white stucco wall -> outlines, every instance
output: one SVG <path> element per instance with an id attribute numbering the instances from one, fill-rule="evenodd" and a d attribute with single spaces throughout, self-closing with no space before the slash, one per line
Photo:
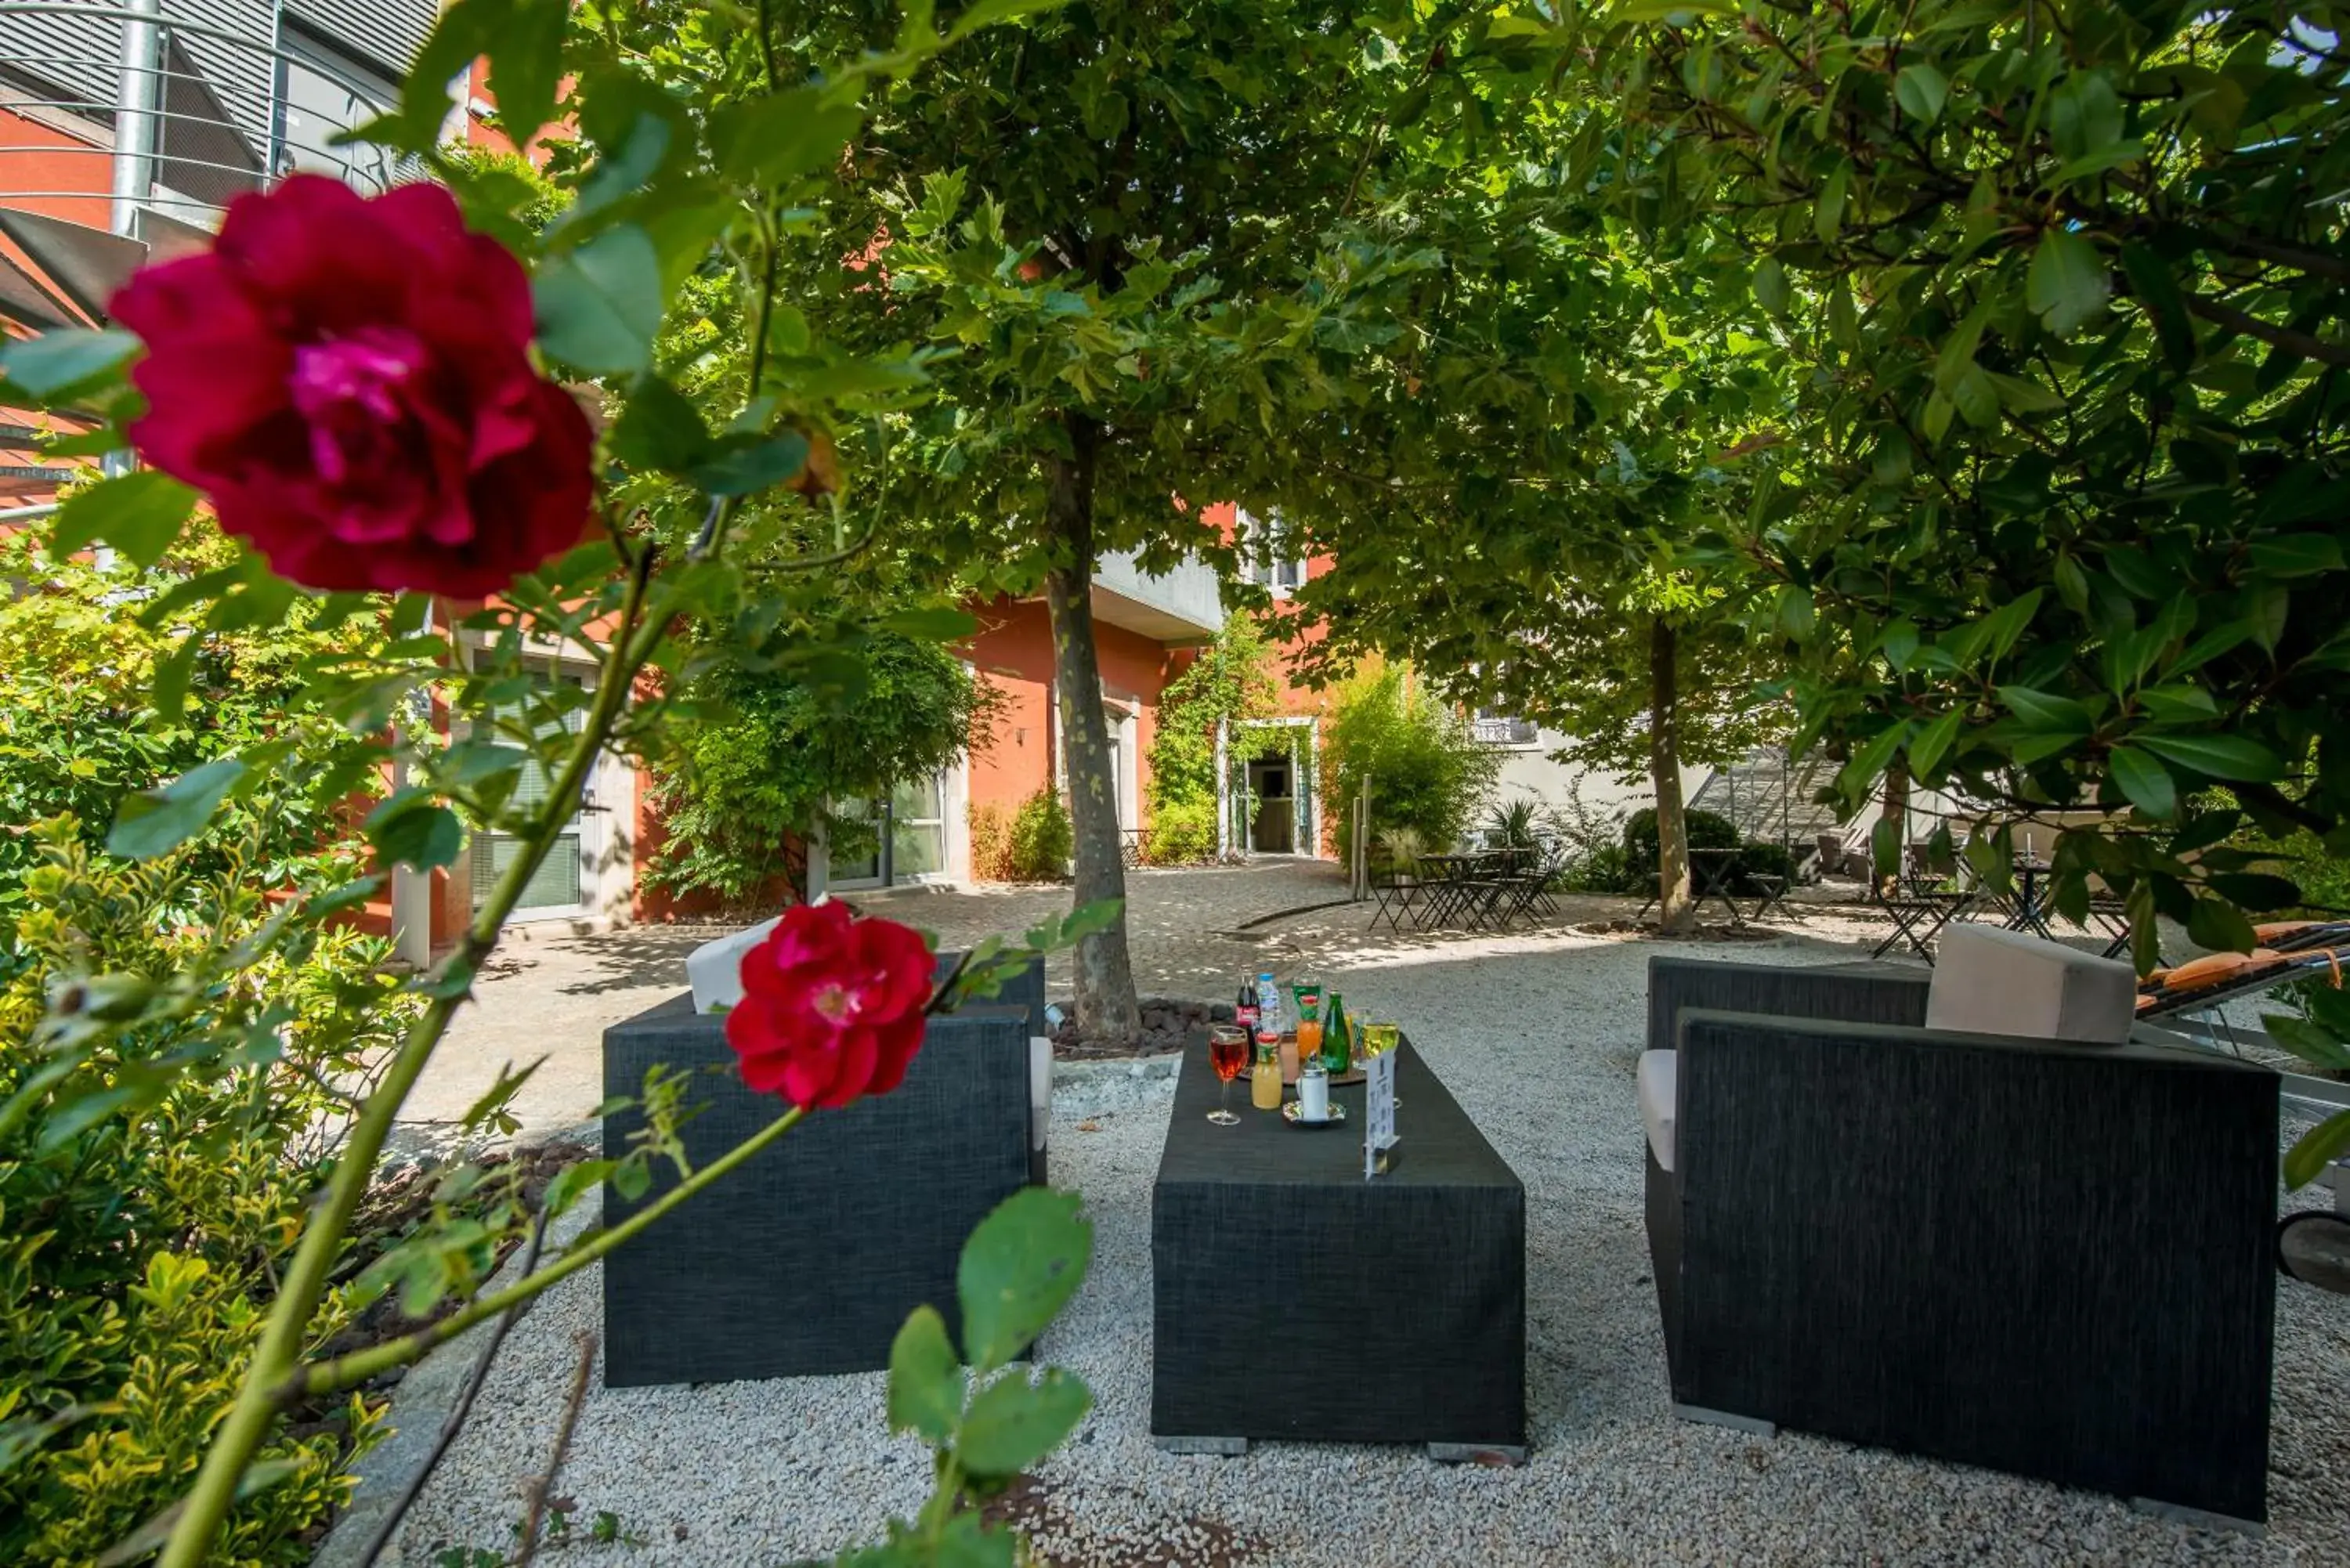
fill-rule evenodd
<path id="1" fill-rule="evenodd" d="M 1654 804 L 1654 793 L 1645 774 L 1627 783 L 1612 774 L 1555 761 L 1553 754 L 1568 742 L 1566 736 L 1544 730 L 1531 745 L 1496 748 L 1505 757 L 1492 799 L 1500 805 L 1523 796 L 1533 796 L 1547 806 L 1565 806 L 1573 794 L 1579 794 L 1583 805 L 1599 817 L 1627 815 Z M 1682 775 L 1683 799 L 1688 800 L 1712 773 L 1708 767 L 1683 767 Z"/>

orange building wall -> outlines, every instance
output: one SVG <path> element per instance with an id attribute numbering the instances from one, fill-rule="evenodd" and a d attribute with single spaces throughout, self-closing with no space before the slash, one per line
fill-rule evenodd
<path id="1" fill-rule="evenodd" d="M 1009 813 L 1053 779 L 1059 718 L 1053 702 L 1054 657 L 1048 610 L 1042 602 L 1000 599 L 972 607 L 982 627 L 963 649 L 976 674 L 996 693 L 998 707 L 986 743 L 974 749 L 969 763 L 969 804 L 973 810 L 991 805 Z M 1097 620 L 1096 645 L 1106 700 L 1136 706 L 1135 768 L 1138 806 L 1148 796 L 1149 748 L 1155 736 L 1159 696 L 1171 673 L 1170 652 L 1162 644 L 1125 628 Z"/>
<path id="2" fill-rule="evenodd" d="M 11 192 L 59 193 L 9 197 L 9 208 L 54 217 L 103 230 L 110 227 L 110 151 L 92 141 L 72 135 L 14 109 L 0 107 L 0 144 L 12 150 L 0 156 L 0 188 Z"/>

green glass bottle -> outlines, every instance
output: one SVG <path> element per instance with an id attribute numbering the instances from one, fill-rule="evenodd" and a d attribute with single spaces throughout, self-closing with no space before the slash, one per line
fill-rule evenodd
<path id="1" fill-rule="evenodd" d="M 1334 1078 L 1347 1074 L 1350 1069 L 1352 1055 L 1351 1027 L 1339 995 L 1334 991 L 1328 996 L 1321 1056 L 1326 1069 Z"/>

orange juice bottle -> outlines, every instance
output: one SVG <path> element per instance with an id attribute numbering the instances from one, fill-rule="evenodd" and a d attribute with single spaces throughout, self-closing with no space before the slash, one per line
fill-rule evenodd
<path id="1" fill-rule="evenodd" d="M 1295 991 L 1297 1016 L 1294 1051 L 1295 1067 L 1284 1063 L 1285 1069 L 1293 1078 L 1301 1071 L 1304 1064 L 1318 1057 L 1323 1044 L 1324 1027 L 1320 1018 L 1320 995 L 1317 988 L 1300 985 Z"/>
<path id="2" fill-rule="evenodd" d="M 1260 1033 L 1255 1049 L 1255 1059 L 1252 1073 L 1252 1105 L 1259 1110 L 1279 1110 L 1284 1097 L 1284 1082 L 1281 1069 L 1277 1037 L 1270 1039 Z"/>

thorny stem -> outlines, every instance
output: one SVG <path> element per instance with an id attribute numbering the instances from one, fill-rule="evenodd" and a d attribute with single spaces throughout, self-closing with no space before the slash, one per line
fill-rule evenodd
<path id="1" fill-rule="evenodd" d="M 567 1251 L 561 1258 L 496 1293 L 483 1296 L 423 1330 L 294 1372 L 271 1391 L 271 1398 L 279 1404 L 352 1387 L 390 1368 L 412 1362 L 426 1352 L 482 1322 L 535 1296 L 560 1280 L 598 1260 L 760 1151 L 798 1122 L 806 1111 L 796 1106 L 765 1127 L 680 1182 L 662 1196 L 619 1224 L 601 1231 Z"/>
<path id="2" fill-rule="evenodd" d="M 531 1480 L 528 1490 L 528 1508 L 515 1568 L 528 1568 L 536 1557 L 547 1501 L 565 1461 L 592 1375 L 598 1336 L 584 1329 L 575 1335 L 579 1348 L 578 1363 L 546 1472 Z"/>
<path id="3" fill-rule="evenodd" d="M 234 1405 L 209 1446 L 195 1482 L 159 1562 L 159 1568 L 200 1568 L 236 1496 L 238 1485 L 278 1413 L 277 1389 L 295 1371 L 307 1331 L 397 1114 L 471 989 L 471 981 L 547 853 L 609 732 L 634 679 L 665 631 L 665 618 L 643 617 L 654 552 L 641 552 L 630 576 L 618 626 L 588 721 L 528 828 L 518 839 L 525 850 L 503 877 L 442 971 L 433 1000 L 411 1030 L 354 1123 L 322 1199 L 313 1210 Z"/>

